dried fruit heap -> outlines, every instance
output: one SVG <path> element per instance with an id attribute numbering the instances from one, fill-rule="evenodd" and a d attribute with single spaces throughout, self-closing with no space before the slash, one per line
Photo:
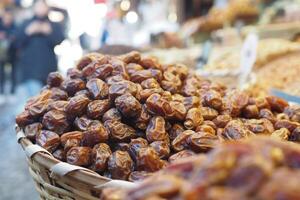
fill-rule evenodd
<path id="1" fill-rule="evenodd" d="M 66 78 L 55 72 L 49 74 L 46 86 L 38 96 L 34 97 L 28 101 L 23 112 L 16 117 L 16 122 L 24 131 L 27 137 L 50 152 L 57 158 L 72 164 L 87 167 L 101 174 L 115 179 L 138 180 L 164 167 L 169 162 L 201 152 L 205 152 L 211 149 L 217 143 L 224 140 L 233 140 L 247 137 L 258 134 L 269 135 L 282 138 L 287 140 L 300 141 L 300 109 L 293 107 L 289 107 L 287 102 L 277 97 L 269 97 L 257 99 L 249 97 L 246 93 L 236 90 L 228 90 L 223 86 L 215 84 L 189 71 L 187 67 L 180 65 L 163 66 L 151 58 L 142 58 L 138 52 L 132 52 L 126 55 L 116 57 L 97 54 L 90 54 L 83 57 L 74 68 L 69 69 Z"/>
<path id="2" fill-rule="evenodd" d="M 104 190 L 101 199 L 108 200 L 108 199 L 145 200 L 149 199 L 158 200 L 165 199 L 188 200 L 274 200 L 282 199 L 289 200 L 296 200 L 300 199 L 299 185 L 300 183 L 300 148 L 298 145 L 277 140 L 265 137 L 254 137 L 250 139 L 235 141 L 224 143 L 204 156 L 194 156 L 169 166 L 146 180 L 133 189 L 128 191 L 112 189 L 111 188 Z"/>

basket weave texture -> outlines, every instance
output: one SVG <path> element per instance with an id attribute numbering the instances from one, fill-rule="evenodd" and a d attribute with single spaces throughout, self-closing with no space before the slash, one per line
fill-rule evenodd
<path id="1" fill-rule="evenodd" d="M 63 176 L 57 176 L 51 171 L 52 167 L 59 163 L 63 163 L 62 162 L 53 157 L 50 153 L 44 152 L 35 152 L 32 156 L 27 158 L 27 162 L 29 166 L 29 171 L 34 181 L 36 189 L 40 196 L 40 199 L 45 200 L 99 200 L 101 190 L 101 186 L 111 181 L 111 179 L 101 176 L 95 172 L 87 169 L 82 170 L 78 170 L 72 171 Z M 21 146 L 26 154 L 26 148 L 33 145 L 31 141 L 24 137 L 22 137 L 17 140 Z"/>

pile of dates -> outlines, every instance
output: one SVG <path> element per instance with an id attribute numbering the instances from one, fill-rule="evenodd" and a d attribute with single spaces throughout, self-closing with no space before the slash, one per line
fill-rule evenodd
<path id="1" fill-rule="evenodd" d="M 300 183 L 300 147 L 295 144 L 282 141 L 268 137 L 259 136 L 241 140 L 223 143 L 219 146 L 205 155 L 191 157 L 172 164 L 161 171 L 148 178 L 129 191 L 111 188 L 108 188 L 103 191 L 101 200 L 116 200 L 120 199 L 133 200 L 160 200 L 164 199 L 177 200 L 273 200 L 296 200 L 300 199 L 299 185 Z"/>
<path id="2" fill-rule="evenodd" d="M 24 132 L 27 138 L 49 151 L 56 158 L 74 165 L 83 166 L 95 171 L 100 174 L 111 178 L 134 181 L 142 179 L 159 170 L 178 159 L 209 151 L 218 143 L 227 140 L 234 140 L 249 137 L 255 135 L 266 135 L 292 141 L 300 141 L 300 107 L 290 107 L 287 102 L 277 97 L 271 96 L 264 98 L 253 98 L 244 92 L 230 89 L 205 79 L 191 71 L 185 66 L 179 64 L 169 65 L 162 65 L 155 59 L 141 56 L 138 52 L 131 52 L 118 57 L 94 53 L 84 56 L 77 64 L 75 68 L 69 69 L 65 78 L 57 72 L 50 73 L 47 80 L 47 84 L 38 95 L 32 98 L 26 103 L 24 111 L 16 116 L 16 123 Z"/>

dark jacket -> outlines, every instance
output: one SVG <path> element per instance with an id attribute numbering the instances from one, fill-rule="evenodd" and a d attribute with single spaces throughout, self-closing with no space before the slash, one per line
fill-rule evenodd
<path id="1" fill-rule="evenodd" d="M 33 18 L 23 23 L 16 33 L 16 45 L 18 52 L 17 66 L 21 76 L 20 78 L 21 82 L 32 79 L 40 81 L 43 83 L 45 83 L 48 73 L 57 70 L 57 61 L 56 56 L 54 52 L 54 47 L 63 41 L 64 37 L 63 30 L 60 24 L 56 23 L 50 22 L 48 18 L 42 19 Z M 26 27 L 35 20 L 43 20 L 49 22 L 52 28 L 52 32 L 48 35 L 42 34 L 26 35 L 25 32 Z"/>
<path id="2" fill-rule="evenodd" d="M 14 24 L 12 24 L 9 26 L 5 26 L 0 18 L 0 32 L 4 32 L 5 34 L 6 35 L 4 40 L 7 42 L 8 46 L 6 50 L 6 54 L 8 55 L 1 55 L 0 57 L 4 57 L 6 58 L 4 62 L 12 62 L 15 57 L 15 53 L 14 40 L 15 36 L 14 38 L 16 28 Z M 2 42 L 1 40 L 0 42 Z"/>

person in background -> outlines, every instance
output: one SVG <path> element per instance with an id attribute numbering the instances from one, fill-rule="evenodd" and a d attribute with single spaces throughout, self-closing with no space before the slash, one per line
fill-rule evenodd
<path id="1" fill-rule="evenodd" d="M 11 86 L 10 92 L 12 95 L 15 91 L 16 81 L 16 72 L 14 63 L 15 57 L 14 36 L 15 27 L 14 22 L 13 10 L 9 9 L 6 9 L 2 14 L 0 21 L 0 96 L 4 95 L 5 83 L 7 79 L 5 69 L 5 67 L 10 65 L 11 69 L 11 74 L 10 78 Z"/>
<path id="2" fill-rule="evenodd" d="M 54 52 L 54 47 L 60 43 L 64 40 L 64 32 L 61 24 L 56 23 L 52 22 L 48 19 L 49 7 L 45 0 L 35 0 L 33 6 L 34 16 L 30 19 L 22 24 L 19 28 L 16 33 L 16 44 L 18 49 L 18 53 L 17 66 L 20 71 L 20 79 L 21 83 L 27 82 L 33 80 L 45 84 L 48 73 L 53 71 L 57 71 L 57 60 L 56 56 Z"/>

